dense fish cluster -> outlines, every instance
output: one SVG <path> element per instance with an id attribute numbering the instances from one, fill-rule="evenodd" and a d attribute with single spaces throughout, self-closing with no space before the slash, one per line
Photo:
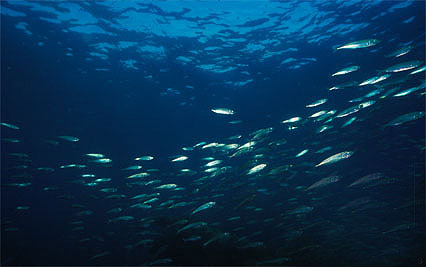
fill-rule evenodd
<path id="1" fill-rule="evenodd" d="M 31 137 L 31 126 L 7 120 L 1 122 L 2 162 L 2 193 L 6 200 L 17 204 L 2 217 L 2 234 L 11 240 L 25 232 L 25 218 L 31 214 L 50 217 L 58 211 L 65 226 L 60 236 L 84 255 L 88 264 L 96 265 L 110 261 L 116 255 L 137 258 L 141 255 L 139 265 L 162 265 L 187 264 L 179 253 L 193 253 L 195 258 L 207 257 L 205 251 L 227 251 L 239 258 L 239 263 L 251 265 L 349 264 L 343 261 L 332 262 L 337 253 L 358 264 L 401 264 L 397 251 L 411 259 L 419 233 L 424 236 L 424 227 L 412 213 L 424 206 L 424 168 L 425 138 L 410 133 L 424 126 L 424 97 L 426 90 L 424 58 L 416 57 L 415 51 L 425 47 L 417 40 L 397 46 L 372 34 L 362 39 L 333 44 L 330 48 L 339 62 L 349 62 L 333 64 L 333 70 L 323 78 L 331 84 L 318 87 L 316 97 L 305 95 L 305 104 L 282 113 L 280 118 L 265 119 L 266 123 L 255 127 L 247 123 L 246 110 L 220 103 L 206 104 L 203 108 L 207 115 L 205 124 L 211 117 L 225 123 L 218 136 L 197 137 L 178 145 L 179 149 L 165 155 L 161 150 L 141 149 L 138 154 L 124 152 L 118 156 L 108 148 L 85 143 L 84 137 L 68 129 L 41 137 Z M 377 56 L 383 60 L 383 68 L 374 70 L 356 57 Z M 305 57 L 284 62 L 297 69 L 306 62 L 317 61 Z M 11 256 L 1 260 L 7 264 L 21 261 Z M 58 202 L 62 210 L 49 209 L 52 202 Z M 30 146 L 47 148 L 42 155 Z M 28 194 L 36 197 L 30 201 L 22 196 Z M 46 204 L 41 211 L 37 201 Z M 391 168 L 401 163 L 399 171 Z M 168 95 L 176 93 L 169 87 Z M 385 220 L 390 215 L 394 220 Z M 127 133 L 122 131 L 123 140 Z"/>

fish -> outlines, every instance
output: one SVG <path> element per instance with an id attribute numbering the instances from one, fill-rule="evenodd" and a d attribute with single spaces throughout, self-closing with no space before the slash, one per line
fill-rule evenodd
<path id="1" fill-rule="evenodd" d="M 338 118 L 344 117 L 350 115 L 359 111 L 363 108 L 369 107 L 370 106 L 376 103 L 376 101 L 372 100 L 371 100 L 359 104 L 355 106 L 349 108 L 343 111 L 336 115 L 337 119 Z"/>
<path id="2" fill-rule="evenodd" d="M 325 98 L 322 99 L 318 99 L 320 100 L 315 101 L 312 103 L 305 106 L 306 107 L 310 108 L 311 107 L 315 107 L 323 104 L 327 102 L 329 100 Z"/>
<path id="3" fill-rule="evenodd" d="M 323 115 L 327 113 L 327 111 L 323 110 L 318 112 L 317 112 L 311 115 L 310 118 L 315 118 Z"/>
<path id="4" fill-rule="evenodd" d="M 422 64 L 422 62 L 418 60 L 411 60 L 413 61 L 409 61 L 397 64 L 386 69 L 383 71 L 388 73 L 390 72 L 394 73 L 403 71 L 410 70 L 416 68 Z"/>
<path id="5" fill-rule="evenodd" d="M 300 121 L 302 118 L 300 117 L 295 117 L 285 120 L 284 119 L 281 123 L 285 124 L 286 123 L 291 123 Z"/>
<path id="6" fill-rule="evenodd" d="M 334 126 L 332 125 L 323 125 L 318 129 L 317 129 L 316 133 L 321 133 L 329 129 L 334 128 Z"/>
<path id="7" fill-rule="evenodd" d="M 102 158 L 106 157 L 102 154 L 98 153 L 89 153 L 84 155 L 86 155 L 86 156 L 94 158 Z"/>
<path id="8" fill-rule="evenodd" d="M 160 199 L 155 197 L 153 198 L 152 198 L 143 202 L 143 204 L 146 204 L 154 202 L 159 200 Z"/>
<path id="9" fill-rule="evenodd" d="M 21 128 L 15 125 L 10 124 L 8 123 L 0 122 L 0 125 L 7 127 L 11 129 L 18 130 Z"/>
<path id="10" fill-rule="evenodd" d="M 121 169 L 123 170 L 137 170 L 142 168 L 142 166 L 138 165 L 132 165 L 134 166 L 130 166 L 126 168 Z"/>
<path id="11" fill-rule="evenodd" d="M 352 187 L 357 185 L 369 183 L 375 181 L 379 179 L 381 179 L 385 176 L 381 173 L 374 173 L 367 175 L 360 178 L 352 183 L 348 186 L 346 187 Z"/>
<path id="12" fill-rule="evenodd" d="M 81 174 L 80 176 L 84 178 L 91 178 L 95 177 L 95 174 Z"/>
<path id="13" fill-rule="evenodd" d="M 142 178 L 150 176 L 150 173 L 145 172 L 141 172 L 141 173 L 134 174 L 127 177 L 128 179 L 137 178 Z"/>
<path id="14" fill-rule="evenodd" d="M 143 156 L 135 158 L 136 161 L 149 161 L 154 159 L 154 157 L 152 156 Z"/>
<path id="15" fill-rule="evenodd" d="M 394 93 L 400 89 L 400 87 L 395 87 L 393 88 L 392 88 L 388 90 L 382 95 L 381 94 L 380 99 L 383 99 L 389 96 Z"/>
<path id="16" fill-rule="evenodd" d="M 318 164 L 314 166 L 316 167 L 320 167 L 318 166 L 326 165 L 330 164 L 335 163 L 341 160 L 346 159 L 352 156 L 355 153 L 352 151 L 342 151 L 344 152 L 340 152 L 327 158 Z"/>
<path id="17" fill-rule="evenodd" d="M 132 216 L 119 216 L 121 217 L 117 217 L 109 220 L 109 222 L 127 221 L 130 221 L 136 219 Z"/>
<path id="18" fill-rule="evenodd" d="M 195 215 L 194 214 L 199 212 L 203 210 L 211 208 L 215 206 L 216 202 L 211 201 L 209 202 L 208 202 L 200 206 L 194 210 L 191 214 L 191 215 Z"/>
<path id="19" fill-rule="evenodd" d="M 228 115 L 232 115 L 234 114 L 234 110 L 226 108 L 213 108 L 215 109 L 211 109 L 211 111 L 217 114 Z"/>
<path id="20" fill-rule="evenodd" d="M 103 163 L 101 164 L 107 163 L 111 163 L 112 161 L 111 159 L 107 158 L 100 158 L 98 159 L 93 160 L 90 162 L 99 163 Z"/>
<path id="21" fill-rule="evenodd" d="M 346 127 L 354 122 L 357 118 L 356 116 L 355 116 L 351 118 L 344 123 L 341 127 L 342 128 Z"/>
<path id="22" fill-rule="evenodd" d="M 153 207 L 151 205 L 147 205 L 143 203 L 138 203 L 131 205 L 130 208 L 135 208 L 148 209 Z"/>
<path id="23" fill-rule="evenodd" d="M 249 175 L 257 173 L 264 169 L 267 165 L 268 164 L 259 164 L 255 166 L 250 169 L 247 174 Z"/>
<path id="24" fill-rule="evenodd" d="M 208 225 L 207 224 L 206 222 L 195 222 L 190 224 L 189 224 L 185 226 L 177 231 L 178 234 L 186 230 L 193 228 L 200 228 Z"/>
<path id="25" fill-rule="evenodd" d="M 399 57 L 404 55 L 408 53 L 412 50 L 413 46 L 409 45 L 410 46 L 406 46 L 398 49 L 384 56 L 388 58 L 393 57 Z"/>
<path id="26" fill-rule="evenodd" d="M 207 167 L 212 167 L 217 165 L 221 163 L 223 161 L 221 160 L 215 160 L 211 161 L 205 164 L 204 166 Z"/>
<path id="27" fill-rule="evenodd" d="M 350 81 L 352 82 L 346 82 L 332 87 L 327 90 L 333 91 L 331 90 L 337 90 L 346 88 L 350 87 L 354 87 L 359 85 L 358 82 L 354 81 Z"/>
<path id="28" fill-rule="evenodd" d="M 364 96 L 364 98 L 368 98 L 379 94 L 382 92 L 383 92 L 384 89 L 383 88 L 380 88 L 376 89 L 372 91 L 371 91 Z"/>
<path id="29" fill-rule="evenodd" d="M 304 190 L 304 191 L 308 191 L 313 189 L 316 188 L 323 187 L 332 183 L 336 183 L 336 182 L 340 181 L 341 176 L 331 176 L 324 178 L 316 182 Z"/>
<path id="30" fill-rule="evenodd" d="M 386 126 L 398 126 L 410 121 L 416 120 L 421 118 L 425 116 L 425 112 L 421 111 L 416 111 L 418 112 L 413 112 L 402 115 L 396 118 L 385 125 Z"/>
<path id="31" fill-rule="evenodd" d="M 293 215 L 306 213 L 311 212 L 314 208 L 315 207 L 305 206 L 301 206 L 299 207 L 294 209 L 287 212 L 287 215 Z"/>
<path id="32" fill-rule="evenodd" d="M 296 155 L 295 157 L 297 158 L 303 156 L 305 154 L 309 151 L 309 149 L 305 149 L 303 150 Z"/>
<path id="33" fill-rule="evenodd" d="M 418 73 L 422 72 L 426 70 L 426 65 L 421 67 L 420 67 L 416 69 L 409 73 L 409 75 L 417 74 Z"/>
<path id="34" fill-rule="evenodd" d="M 99 190 L 102 192 L 111 193 L 117 192 L 117 188 L 104 188 Z"/>
<path id="35" fill-rule="evenodd" d="M 376 45 L 381 42 L 377 39 L 365 39 L 367 40 L 362 40 L 348 43 L 344 45 L 337 47 L 336 50 L 345 49 L 354 49 L 365 48 L 370 47 Z"/>
<path id="36" fill-rule="evenodd" d="M 211 148 L 214 147 L 216 147 L 220 144 L 216 142 L 211 142 L 213 143 L 206 144 L 201 147 L 201 149 Z"/>
<path id="37" fill-rule="evenodd" d="M 189 158 L 186 156 L 180 156 L 172 160 L 170 161 L 172 162 L 179 162 L 187 160 Z"/>
<path id="38" fill-rule="evenodd" d="M 417 86 L 418 87 L 413 87 L 402 91 L 398 93 L 393 95 L 393 97 L 399 97 L 408 95 L 412 93 L 421 89 L 422 89 L 421 87 Z"/>
<path id="39" fill-rule="evenodd" d="M 342 69 L 331 75 L 332 77 L 335 76 L 347 74 L 358 70 L 360 69 L 360 66 L 354 65 L 355 66 L 350 66 Z"/>
<path id="40" fill-rule="evenodd" d="M 78 142 L 80 139 L 78 137 L 70 136 L 58 136 L 58 138 L 59 138 L 66 141 L 73 142 Z"/>
<path id="41" fill-rule="evenodd" d="M 165 184 L 163 185 L 157 186 L 156 189 L 173 189 L 177 187 L 177 185 L 175 184 Z"/>
<path id="42" fill-rule="evenodd" d="M 392 75 L 388 74 L 385 74 L 383 75 L 375 76 L 366 80 L 363 82 L 359 84 L 359 86 L 370 85 L 372 85 L 387 79 Z"/>
<path id="43" fill-rule="evenodd" d="M 58 168 L 62 168 L 60 169 L 68 168 L 85 168 L 86 166 L 87 165 L 79 164 L 70 164 L 66 165 L 63 165 Z"/>
<path id="44" fill-rule="evenodd" d="M 107 182 L 111 181 L 111 178 L 97 178 L 99 179 L 95 179 L 96 184 L 97 183 L 102 182 Z"/>
<path id="45" fill-rule="evenodd" d="M 1 140 L 6 142 L 13 143 L 19 143 L 20 141 L 19 139 L 13 138 L 2 138 Z"/>
<path id="46" fill-rule="evenodd" d="M 326 146 L 328 147 L 325 147 L 316 151 L 315 153 L 323 153 L 332 149 L 332 147 L 330 146 Z"/>

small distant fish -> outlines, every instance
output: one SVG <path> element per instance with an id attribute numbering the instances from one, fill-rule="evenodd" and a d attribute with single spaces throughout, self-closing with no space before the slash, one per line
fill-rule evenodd
<path id="1" fill-rule="evenodd" d="M 102 182 L 107 182 L 111 181 L 111 178 L 97 178 L 99 179 L 95 179 L 96 184 L 97 183 Z"/>
<path id="2" fill-rule="evenodd" d="M 328 147 L 325 147 L 316 151 L 315 153 L 323 153 L 332 149 L 332 147 L 330 146 L 326 146 Z"/>
<path id="3" fill-rule="evenodd" d="M 321 133 L 325 131 L 334 127 L 333 125 L 322 125 L 321 127 L 317 129 L 316 133 Z"/>
<path id="4" fill-rule="evenodd" d="M 343 151 L 327 158 L 318 164 L 314 166 L 316 167 L 320 167 L 319 166 L 331 164 L 339 161 L 343 159 L 346 159 L 353 155 L 354 152 L 352 151 Z"/>
<path id="5" fill-rule="evenodd" d="M 398 64 L 390 67 L 384 70 L 386 72 L 390 72 L 394 73 L 403 71 L 410 70 L 416 68 L 422 64 L 422 62 L 418 60 L 412 60 L 414 61 L 409 61 Z"/>
<path id="6" fill-rule="evenodd" d="M 216 109 L 211 109 L 211 111 L 217 114 L 229 115 L 233 115 L 234 113 L 235 112 L 231 109 L 225 108 L 214 108 Z"/>
<path id="7" fill-rule="evenodd" d="M 376 103 L 376 101 L 372 100 L 371 100 L 359 104 L 355 106 L 349 108 L 343 111 L 336 115 L 337 119 L 338 118 L 344 117 L 357 112 L 364 108 L 368 107 Z"/>
<path id="8" fill-rule="evenodd" d="M 350 66 L 342 69 L 331 75 L 334 76 L 342 75 L 346 74 L 356 71 L 360 69 L 360 66 L 359 66 L 353 65 L 355 66 Z"/>
<path id="9" fill-rule="evenodd" d="M 99 190 L 102 192 L 108 193 L 112 193 L 117 192 L 117 188 L 104 188 Z"/>
<path id="10" fill-rule="evenodd" d="M 184 238 L 183 237 L 183 241 L 186 242 L 191 242 L 201 240 L 201 237 L 199 236 L 190 236 L 192 237 Z"/>
<path id="11" fill-rule="evenodd" d="M 73 142 L 78 142 L 80 139 L 76 137 L 72 136 L 58 136 L 58 138 L 59 138 L 66 141 Z"/>
<path id="12" fill-rule="evenodd" d="M 422 66 L 422 67 L 417 68 L 419 69 L 414 70 L 408 74 L 411 75 L 416 74 L 422 72 L 426 70 L 426 66 Z"/>
<path id="13" fill-rule="evenodd" d="M 135 208 L 148 209 L 153 207 L 150 205 L 145 204 L 141 203 L 138 203 L 131 205 L 130 208 Z"/>
<path id="14" fill-rule="evenodd" d="M 142 166 L 138 165 L 133 165 L 135 166 L 130 166 L 126 168 L 121 169 L 123 170 L 137 170 L 142 168 Z"/>
<path id="15" fill-rule="evenodd" d="M 11 138 L 2 138 L 1 140 L 5 142 L 12 143 L 19 143 L 20 141 L 19 139 Z"/>
<path id="16" fill-rule="evenodd" d="M 95 176 L 95 174 L 81 174 L 81 177 L 86 178 L 94 178 Z"/>
<path id="17" fill-rule="evenodd" d="M 134 158 L 136 159 L 134 160 L 141 161 L 141 160 L 146 161 L 152 160 L 155 158 L 152 156 L 143 156 L 141 157 Z"/>
<path id="18" fill-rule="evenodd" d="M 290 123 L 297 122 L 301 120 L 301 117 L 295 117 L 288 119 L 281 122 L 281 123 L 285 124 L 286 123 Z"/>
<path id="19" fill-rule="evenodd" d="M 323 115 L 327 113 L 327 111 L 326 110 L 322 110 L 322 111 L 317 112 L 311 115 L 310 118 L 315 118 Z"/>
<path id="20" fill-rule="evenodd" d="M 121 216 L 119 217 L 114 218 L 110 220 L 108 221 L 110 222 L 126 221 L 128 221 L 136 219 L 132 216 Z"/>
<path id="21" fill-rule="evenodd" d="M 122 211 L 124 209 L 120 208 L 114 208 L 109 210 L 105 213 L 118 213 Z"/>
<path id="22" fill-rule="evenodd" d="M 373 77 L 368 79 L 358 85 L 361 86 L 368 85 L 372 85 L 384 80 L 390 77 L 390 74 L 383 74 L 385 75 L 375 76 Z"/>
<path id="23" fill-rule="evenodd" d="M 309 108 L 311 107 L 315 107 L 323 104 L 327 102 L 327 100 L 325 97 L 324 99 L 320 99 L 310 104 L 309 104 L 305 106 Z"/>
<path id="24" fill-rule="evenodd" d="M 385 126 L 398 126 L 407 122 L 419 119 L 425 116 L 425 112 L 421 111 L 417 111 L 419 112 L 413 112 L 406 114 L 400 116 L 386 124 Z"/>
<path id="25" fill-rule="evenodd" d="M 142 178 L 150 176 L 150 174 L 146 172 L 142 172 L 140 173 L 134 174 L 127 177 L 128 178 L 130 179 L 135 178 Z"/>
<path id="26" fill-rule="evenodd" d="M 173 189 L 177 187 L 177 185 L 175 184 L 165 184 L 163 185 L 157 186 L 156 189 Z"/>
<path id="27" fill-rule="evenodd" d="M 258 165 L 257 165 L 250 169 L 247 174 L 249 175 L 257 173 L 264 169 L 267 165 L 268 164 L 260 164 Z"/>
<path id="28" fill-rule="evenodd" d="M 305 154 L 309 151 L 309 149 L 305 149 L 300 152 L 295 156 L 296 158 L 299 157 L 303 156 Z"/>
<path id="29" fill-rule="evenodd" d="M 100 253 L 93 256 L 88 260 L 91 261 L 95 259 L 109 255 L 110 253 L 109 251 L 105 251 L 105 252 Z"/>
<path id="30" fill-rule="evenodd" d="M 67 164 L 69 165 L 64 165 L 60 166 L 61 169 L 68 168 L 85 168 L 86 166 L 87 165 L 79 164 Z"/>
<path id="31" fill-rule="evenodd" d="M 223 161 L 221 160 L 215 160 L 211 161 L 204 165 L 206 167 L 211 167 L 219 164 Z"/>
<path id="32" fill-rule="evenodd" d="M 19 127 L 8 123 L 0 122 L 0 125 L 7 127 L 11 129 L 19 130 L 20 129 Z"/>
<path id="33" fill-rule="evenodd" d="M 342 128 L 346 127 L 354 122 L 357 118 L 356 116 L 355 116 L 351 118 L 344 123 L 341 127 Z"/>
<path id="34" fill-rule="evenodd" d="M 186 156 L 180 156 L 176 158 L 171 161 L 172 162 L 179 162 L 187 160 L 189 158 Z"/>
<path id="35" fill-rule="evenodd" d="M 233 120 L 235 121 L 230 121 L 227 123 L 232 124 L 238 124 L 242 123 L 242 120 Z"/>
<path id="36" fill-rule="evenodd" d="M 362 40 L 348 43 L 342 46 L 336 48 L 336 50 L 345 49 L 354 49 L 365 48 L 373 46 L 379 43 L 380 41 L 376 39 L 365 39 L 367 40 Z"/>
<path id="37" fill-rule="evenodd" d="M 409 45 L 409 46 L 404 47 L 397 49 L 397 50 L 386 55 L 384 56 L 388 58 L 393 57 L 399 57 L 404 55 L 408 53 L 412 50 L 413 46 Z"/>
<path id="38" fill-rule="evenodd" d="M 384 177 L 385 176 L 381 173 L 371 173 L 373 174 L 366 175 L 350 184 L 348 187 L 352 187 L 357 185 L 369 183 L 373 181 L 375 181 Z"/>
<path id="39" fill-rule="evenodd" d="M 309 206 L 302 206 L 300 207 L 299 207 L 295 209 L 291 210 L 286 213 L 289 215 L 293 215 L 305 213 L 311 212 L 314 208 Z"/>
<path id="40" fill-rule="evenodd" d="M 192 215 L 206 209 L 211 208 L 214 206 L 215 206 L 216 202 L 208 202 L 204 204 L 195 209 L 191 214 Z"/>
<path id="41" fill-rule="evenodd" d="M 111 163 L 112 161 L 111 159 L 107 158 L 101 158 L 93 160 L 90 162 L 100 163 L 104 164 L 105 163 Z"/>
<path id="42" fill-rule="evenodd" d="M 98 153 L 89 153 L 84 155 L 86 155 L 86 156 L 94 158 L 102 158 L 106 157 L 102 154 Z"/>
<path id="43" fill-rule="evenodd" d="M 330 92 L 332 90 L 338 90 L 350 87 L 353 87 L 358 86 L 358 82 L 354 81 L 350 81 L 352 82 L 348 82 L 337 85 L 330 88 L 329 87 Z"/>
<path id="44" fill-rule="evenodd" d="M 331 176 L 324 178 L 316 182 L 304 190 L 304 191 L 308 191 L 313 189 L 316 188 L 323 187 L 332 183 L 334 183 L 340 181 L 340 177 L 338 176 Z"/>

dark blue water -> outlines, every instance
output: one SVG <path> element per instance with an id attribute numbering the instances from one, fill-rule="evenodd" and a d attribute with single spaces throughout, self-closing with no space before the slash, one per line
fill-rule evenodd
<path id="1" fill-rule="evenodd" d="M 156 1 L 53 2 L 1 1 L 1 122 L 11 124 L 1 126 L 1 265 L 367 265 L 395 266 L 424 265 L 425 237 L 425 114 L 396 125 L 389 123 L 401 115 L 425 111 L 425 72 L 420 70 L 425 60 L 425 4 L 421 1 L 310 1 L 197 2 Z M 366 39 L 380 40 L 377 45 L 356 49 L 335 49 L 345 44 Z M 327 158 L 343 151 L 353 151 L 352 157 L 324 166 L 314 167 Z M 373 104 L 347 116 L 338 117 L 343 110 L 368 101 Z M 339 181 L 306 190 L 309 186 L 331 175 L 339 176 Z M 218 169 L 206 173 L 205 156 L 221 160 Z M 417 66 L 392 73 L 388 67 L 415 60 Z M 388 73 L 390 77 L 374 84 L 359 86 L 364 80 Z M 332 78 L 333 73 L 352 65 L 360 66 L 359 70 Z M 96 163 L 87 153 L 102 153 L 111 163 Z M 216 108 L 231 108 L 235 114 L 224 115 L 211 112 Z M 319 122 L 310 115 L 323 110 L 330 114 Z M 359 178 L 378 173 L 377 178 L 352 186 Z M 199 206 L 214 201 L 214 206 L 191 215 Z M 223 144 L 211 149 L 195 145 L 199 142 Z M 150 173 L 149 177 L 132 179 L 126 177 L 141 172 Z M 323 98 L 328 99 L 324 104 L 311 108 L 305 106 Z M 247 173 L 258 164 L 266 164 L 265 168 L 254 174 Z M 399 48 L 407 48 L 408 54 L 388 56 Z M 130 207 L 151 199 L 147 209 Z M 404 96 L 394 96 L 410 87 L 418 89 Z M 149 154 L 155 158 L 147 162 L 133 159 Z M 203 226 L 182 230 L 184 226 L 203 221 Z M 273 129 L 256 138 L 254 132 L 269 127 Z M 280 122 L 298 116 L 302 121 L 288 124 Z M 349 82 L 353 85 L 337 90 L 328 88 Z M 162 184 L 177 184 L 175 189 L 158 189 Z M 83 164 L 85 168 L 60 168 L 69 164 Z M 141 164 L 141 170 L 128 171 L 123 168 Z M 181 162 L 170 162 L 182 154 L 189 158 Z M 78 137 L 78 142 L 63 140 L 59 136 Z M 345 121 L 356 116 L 354 123 L 342 128 Z M 250 141 L 255 142 L 250 149 L 239 148 Z M 375 89 L 382 91 L 370 97 L 364 96 Z M 139 199 L 131 199 L 138 194 L 152 195 Z M 295 156 L 305 148 L 309 151 L 300 157 Z M 106 182 L 95 182 L 100 178 L 111 178 Z M 181 169 L 190 169 L 192 174 L 184 174 Z M 131 216 L 129 220 L 118 220 L 123 216 Z M 319 132 L 324 124 L 330 128 Z M 240 134 L 239 140 L 228 138 Z M 237 146 L 226 149 L 229 143 Z M 95 174 L 85 178 L 81 174 Z"/>

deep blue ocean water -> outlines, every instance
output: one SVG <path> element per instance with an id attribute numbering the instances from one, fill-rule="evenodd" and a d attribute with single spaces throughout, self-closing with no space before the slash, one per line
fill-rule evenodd
<path id="1" fill-rule="evenodd" d="M 425 1 L 205 1 L 1 1 L 1 224 L 1 265 L 222 265 L 359 266 L 420 266 L 425 264 L 425 71 Z M 377 44 L 355 49 L 339 49 L 346 44 L 369 39 L 379 40 Z M 324 160 L 343 151 L 353 152 L 349 158 L 318 166 Z M 342 75 L 331 75 L 348 66 L 359 66 L 358 70 Z M 338 181 L 315 185 L 319 180 L 337 175 Z M 413 112 L 421 115 L 396 122 L 396 118 Z M 102 163 L 87 153 L 101 154 L 110 162 Z M 217 108 L 231 109 L 233 114 L 219 114 L 212 111 Z M 360 86 L 367 79 L 381 76 L 383 80 Z M 209 201 L 214 205 L 196 213 L 197 208 Z M 343 111 L 358 105 L 356 112 L 344 116 Z M 320 99 L 328 101 L 315 107 L 305 107 Z M 217 166 L 204 166 L 214 160 L 221 160 Z M 134 160 L 148 154 L 153 160 Z M 143 166 L 137 170 L 122 170 L 135 165 Z M 350 118 L 356 118 L 349 126 L 341 127 Z M 127 178 L 142 172 L 148 177 Z M 301 117 L 297 122 L 283 122 L 293 117 Z M 145 208 L 131 207 L 144 202 Z M 174 162 L 181 155 L 188 159 Z M 412 92 L 397 95 L 412 87 Z M 158 188 L 171 183 L 170 189 Z M 333 85 L 345 88 L 329 90 Z M 258 165 L 259 172 L 250 173 Z"/>

